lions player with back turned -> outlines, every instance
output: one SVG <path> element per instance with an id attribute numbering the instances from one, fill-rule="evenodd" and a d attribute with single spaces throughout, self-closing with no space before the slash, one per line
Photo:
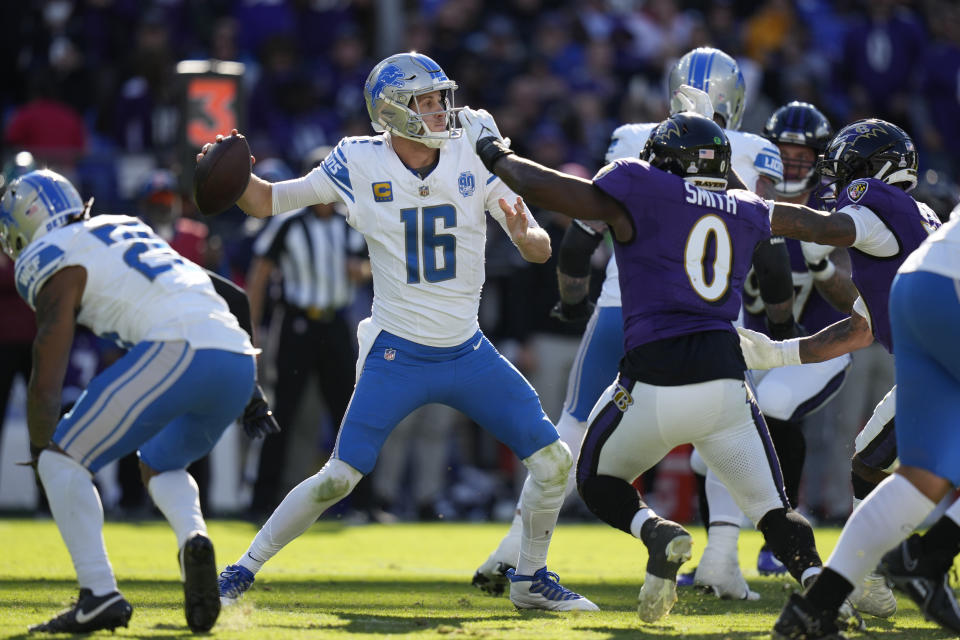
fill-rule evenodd
<path id="1" fill-rule="evenodd" d="M 237 600 L 253 583 L 256 572 L 276 553 L 310 527 L 326 509 L 343 499 L 374 466 L 380 449 L 395 425 L 417 407 L 433 402 L 446 404 L 463 412 L 510 447 L 530 471 L 521 496 L 523 531 L 516 569 L 509 574 L 511 600 L 516 607 L 556 610 L 596 610 L 593 602 L 563 587 L 546 566 L 547 550 L 563 499 L 572 457 L 542 409 L 535 391 L 517 369 L 502 357 L 479 329 L 477 311 L 483 281 L 487 210 L 499 223 L 525 259 L 543 263 L 551 254 L 549 236 L 529 217 L 521 200 L 481 163 L 455 123 L 454 90 L 458 87 L 431 58 L 415 52 L 388 56 L 371 70 L 364 88 L 368 114 L 379 135 L 344 138 L 319 167 L 300 179 L 272 184 L 253 176 L 238 204 L 249 215 L 265 217 L 319 203 L 343 202 L 348 223 L 364 235 L 370 252 L 374 294 L 371 317 L 360 323 L 356 386 L 330 459 L 317 474 L 303 481 L 285 497 L 239 560 L 221 572 L 220 593 L 225 602 Z"/>
<path id="2" fill-rule="evenodd" d="M 587 506 L 606 523 L 642 540 L 648 551 L 645 581 L 639 594 L 638 614 L 644 621 L 655 621 L 668 613 L 676 600 L 676 571 L 691 555 L 692 537 L 681 525 L 658 517 L 643 501 L 631 483 L 677 445 L 692 442 L 736 498 L 796 579 L 804 584 L 821 570 L 810 523 L 790 508 L 783 491 L 778 463 L 745 374 L 746 368 L 733 325 L 740 309 L 742 285 L 757 245 L 770 236 L 769 202 L 746 190 L 726 190 L 731 154 L 726 134 L 715 122 L 699 114 L 683 112 L 670 117 L 655 128 L 639 159 L 620 159 L 606 166 L 590 181 L 559 173 L 515 155 L 504 143 L 490 113 L 465 108 L 461 114 L 464 131 L 486 167 L 519 193 L 542 207 L 573 217 L 602 220 L 611 228 L 620 277 L 625 352 L 618 374 L 594 406 L 577 465 L 577 487 Z"/>
<path id="3" fill-rule="evenodd" d="M 53 515 L 76 569 L 81 594 L 74 606 L 30 631 L 82 633 L 128 625 L 133 609 L 119 590 L 104 547 L 102 506 L 91 476 L 105 465 L 137 450 L 145 487 L 176 533 L 188 626 L 196 633 L 212 629 L 220 610 L 214 552 L 200 508 L 198 486 L 185 467 L 209 453 L 225 429 L 243 410 L 255 385 L 255 349 L 204 271 L 180 256 L 140 220 L 129 216 L 103 215 L 92 218 L 75 188 L 62 175 L 40 169 L 13 181 L 0 202 L 0 245 L 14 259 L 18 292 L 36 312 L 38 332 L 33 345 L 33 367 L 28 390 L 28 426 L 33 459 Z M 61 387 L 77 323 L 130 351 L 93 379 L 68 414 L 60 418 Z"/>

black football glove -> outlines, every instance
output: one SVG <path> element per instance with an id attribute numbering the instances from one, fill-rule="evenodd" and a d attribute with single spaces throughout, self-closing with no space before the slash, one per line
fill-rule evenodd
<path id="1" fill-rule="evenodd" d="M 586 322 L 592 314 L 596 305 L 588 299 L 585 299 L 580 302 L 575 304 L 569 304 L 559 300 L 553 307 L 550 312 L 550 317 L 565 323 L 576 324 Z"/>
<path id="2" fill-rule="evenodd" d="M 272 434 L 279 433 L 281 430 L 258 382 L 250 400 L 244 411 L 242 420 L 245 433 L 251 438 L 257 438 Z"/>

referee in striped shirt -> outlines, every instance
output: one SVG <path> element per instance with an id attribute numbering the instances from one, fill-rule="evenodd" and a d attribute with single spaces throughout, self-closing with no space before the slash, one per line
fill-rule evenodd
<path id="1" fill-rule="evenodd" d="M 253 517 L 269 515 L 289 488 L 281 485 L 287 458 L 288 439 L 310 373 L 317 373 L 324 400 L 333 423 L 339 427 L 354 387 L 356 357 L 351 332 L 345 317 L 345 310 L 352 302 L 356 285 L 370 280 L 370 266 L 363 237 L 347 225 L 345 217 L 337 213 L 334 205 L 320 204 L 272 218 L 255 241 L 253 248 L 254 257 L 247 285 L 253 323 L 256 328 L 262 319 L 267 288 L 276 269 L 283 275 L 283 312 L 276 359 L 277 380 L 273 410 L 282 430 L 264 439 L 251 507 Z M 319 149 L 310 156 L 323 158 L 326 154 Z M 270 171 L 265 165 L 260 171 Z"/>

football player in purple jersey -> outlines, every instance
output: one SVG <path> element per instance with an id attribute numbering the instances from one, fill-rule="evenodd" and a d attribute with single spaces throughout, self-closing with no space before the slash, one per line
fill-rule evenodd
<path id="1" fill-rule="evenodd" d="M 773 231 L 795 239 L 848 248 L 852 264 L 852 279 L 859 292 L 850 316 L 806 338 L 777 341 L 747 329 L 740 332 L 745 356 L 753 368 L 766 369 L 780 366 L 824 361 L 867 346 L 875 340 L 892 353 L 893 347 L 888 308 L 889 289 L 898 267 L 940 223 L 933 210 L 906 194 L 917 183 L 917 154 L 911 138 L 896 125 L 878 119 L 868 119 L 849 124 L 834 137 L 818 164 L 819 173 L 833 179 L 837 199 L 834 213 L 819 212 L 799 204 L 778 203 L 771 218 Z M 895 388 L 879 403 L 867 424 L 856 439 L 852 470 L 854 495 L 858 503 L 897 466 L 897 456 L 894 430 Z"/>
<path id="2" fill-rule="evenodd" d="M 835 135 L 818 164 L 819 174 L 835 179 L 836 205 L 834 213 L 819 212 L 801 205 L 777 204 L 770 219 L 774 232 L 802 240 L 850 248 L 854 284 L 860 293 L 849 317 L 831 325 L 810 337 L 777 342 L 750 330 L 741 329 L 741 341 L 748 364 L 761 369 L 812 362 L 820 362 L 869 345 L 876 339 L 892 354 L 894 349 L 889 307 L 890 288 L 899 266 L 941 224 L 933 211 L 906 194 L 917 182 L 917 154 L 912 140 L 901 128 L 883 120 L 869 119 L 850 124 Z M 881 402 L 857 438 L 853 464 L 853 485 L 856 499 L 861 500 L 897 467 L 897 444 L 894 428 L 895 388 Z M 841 602 L 861 576 L 849 566 L 838 566 L 813 593 L 812 601 L 823 606 L 828 599 L 823 594 L 840 594 Z M 800 637 L 806 632 L 798 619 L 804 615 L 806 600 L 790 600 L 774 631 L 782 637 Z"/>
<path id="3" fill-rule="evenodd" d="M 648 549 L 646 577 L 639 596 L 638 612 L 643 621 L 655 621 L 668 613 L 676 600 L 676 571 L 691 555 L 692 537 L 681 525 L 659 517 L 645 504 L 631 482 L 679 444 L 693 443 L 764 535 L 773 550 L 802 585 L 821 570 L 810 523 L 789 507 L 772 443 L 745 375 L 746 366 L 732 325 L 740 310 L 742 288 L 756 245 L 770 236 L 769 202 L 746 190 L 726 190 L 731 151 L 725 133 L 715 122 L 695 113 L 678 113 L 657 125 L 639 159 L 621 159 L 607 165 L 590 181 L 556 172 L 514 154 L 505 144 L 490 113 L 466 108 L 461 115 L 464 132 L 487 167 L 531 203 L 573 217 L 604 220 L 612 231 L 620 274 L 625 352 L 618 375 L 594 406 L 577 465 L 578 490 L 590 509 L 607 523 L 642 540 Z"/>
<path id="4" fill-rule="evenodd" d="M 877 566 L 889 582 L 914 600 L 926 618 L 953 632 L 960 633 L 960 608 L 949 582 L 949 574 L 960 549 L 960 501 L 955 501 L 923 535 L 912 533 L 960 481 L 958 458 L 960 450 L 956 420 L 960 399 L 960 344 L 955 338 L 960 312 L 960 220 L 954 218 L 937 231 L 901 264 L 892 285 L 889 301 L 890 318 L 895 347 L 899 403 L 896 442 L 902 464 L 863 501 L 850 517 L 824 570 L 803 595 L 793 593 L 774 626 L 774 638 L 843 638 L 833 625 L 836 608 L 860 579 Z"/>
<path id="5" fill-rule="evenodd" d="M 787 495 L 796 508 L 806 447 L 802 429 L 804 418 L 821 408 L 839 390 L 851 361 L 848 353 L 827 361 L 755 372 L 757 396 L 780 461 Z M 850 277 L 851 265 L 846 249 L 777 237 L 775 241 L 785 242 L 790 256 L 795 292 L 793 312 L 805 332 L 814 333 L 848 316 L 858 293 Z M 764 127 L 764 135 L 778 146 L 784 165 L 784 180 L 776 186 L 777 201 L 805 205 L 815 209 L 823 208 L 821 197 L 824 191 L 820 176 L 815 169 L 816 161 L 833 137 L 833 130 L 825 116 L 814 105 L 795 101 L 782 106 L 773 113 Z M 882 576 L 872 572 L 850 599 L 859 612 L 887 618 L 896 611 L 896 600 Z M 749 276 L 745 284 L 743 326 L 778 340 L 799 337 L 790 326 L 781 327 L 771 324 L 764 314 L 764 302 Z M 769 550 L 762 549 L 758 561 L 758 572 L 762 574 L 777 573 L 785 571 Z M 726 489 L 709 484 L 714 496 Z"/>

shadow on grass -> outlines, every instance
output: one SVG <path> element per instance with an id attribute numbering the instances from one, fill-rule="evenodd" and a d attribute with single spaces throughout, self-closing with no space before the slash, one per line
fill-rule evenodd
<path id="1" fill-rule="evenodd" d="M 644 624 L 635 618 L 637 585 L 630 580 L 585 583 L 583 592 L 601 607 L 601 613 L 573 614 L 532 610 L 516 611 L 506 596 L 490 597 L 460 579 L 440 580 L 411 576 L 396 580 L 370 580 L 323 578 L 290 580 L 263 575 L 237 607 L 226 609 L 214 631 L 219 637 L 228 637 L 250 625 L 259 632 L 292 635 L 298 631 L 377 635 L 417 634 L 526 635 L 533 631 L 529 624 L 550 624 L 561 620 L 569 631 L 610 639 L 656 637 L 714 640 L 758 638 L 757 628 L 732 630 L 728 615 L 762 615 L 762 626 L 770 628 L 785 598 L 781 588 L 763 585 L 763 599 L 756 602 L 721 601 L 684 588 L 672 615 L 655 624 Z M 169 622 L 138 623 L 136 611 L 181 610 L 182 592 L 179 581 L 120 580 L 120 587 L 136 610 L 130 632 L 142 631 L 144 637 L 177 639 L 192 636 L 188 629 Z M 0 579 L 0 607 L 18 607 L 37 610 L 36 623 L 49 618 L 76 596 L 75 580 L 22 580 Z M 919 612 L 907 609 L 890 620 L 867 618 L 869 630 L 863 638 L 901 638 L 938 640 L 954 636 L 940 628 L 910 628 L 908 620 Z M 618 613 L 625 622 L 618 626 L 602 615 Z M 25 633 L 7 637 L 26 638 L 36 637 Z M 759 636 L 767 637 L 770 631 L 764 630 Z M 706 629 L 701 623 L 710 619 Z"/>

